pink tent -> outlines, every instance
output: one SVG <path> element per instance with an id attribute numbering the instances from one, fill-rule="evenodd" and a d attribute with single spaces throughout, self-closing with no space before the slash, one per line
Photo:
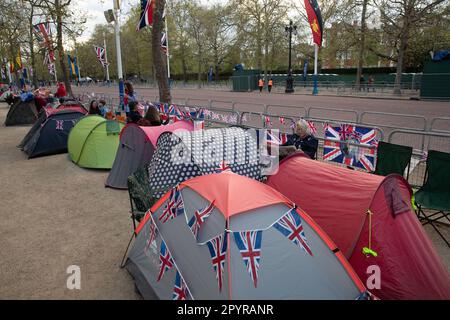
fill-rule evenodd
<path id="1" fill-rule="evenodd" d="M 331 238 L 342 251 L 363 282 L 373 281 L 371 265 L 379 267 L 381 289 L 370 289 L 377 296 L 382 299 L 450 299 L 450 276 L 411 207 L 411 190 L 408 183 L 399 175 L 391 175 L 386 177 L 355 171 L 308 159 L 300 154 L 282 160 L 277 174 L 269 177 L 268 184 L 292 200 L 301 208 L 306 211 Z M 363 247 L 371 248 L 378 256 L 363 254 Z"/>

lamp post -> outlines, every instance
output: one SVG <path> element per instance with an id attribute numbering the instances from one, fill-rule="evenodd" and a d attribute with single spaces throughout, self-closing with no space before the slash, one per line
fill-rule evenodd
<path id="1" fill-rule="evenodd" d="M 292 74 L 291 58 L 292 52 L 292 34 L 296 35 L 297 33 L 297 26 L 293 25 L 293 24 L 292 20 L 290 20 L 289 24 L 290 25 L 285 27 L 285 35 L 289 37 L 289 52 L 288 65 L 288 69 L 287 76 L 285 93 L 290 93 L 294 92 L 293 84 L 294 80 Z"/>
<path id="2" fill-rule="evenodd" d="M 122 66 L 121 50 L 120 41 L 120 26 L 119 22 L 120 6 L 120 0 L 113 0 L 114 7 L 113 5 L 114 10 L 108 10 L 104 12 L 107 23 L 114 22 L 114 28 L 116 47 L 117 68 L 117 72 L 119 84 L 119 89 L 120 107 L 123 112 L 125 110 L 124 101 L 124 86 Z"/>

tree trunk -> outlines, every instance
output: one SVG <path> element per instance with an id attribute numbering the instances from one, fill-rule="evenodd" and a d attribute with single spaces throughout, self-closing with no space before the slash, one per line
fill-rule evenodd
<path id="1" fill-rule="evenodd" d="M 167 67 L 161 48 L 161 43 L 160 41 L 162 32 L 164 27 L 164 23 L 162 19 L 162 15 L 164 10 L 165 0 L 155 0 L 155 7 L 153 13 L 152 41 L 152 50 L 153 64 L 158 85 L 160 101 L 166 103 L 171 103 L 171 96 L 169 84 L 168 82 Z"/>
<path id="2" fill-rule="evenodd" d="M 34 7 L 32 4 L 31 9 L 31 13 L 29 23 L 30 40 L 29 43 L 30 48 L 31 66 L 33 73 L 32 78 L 32 82 L 35 88 L 39 87 L 38 86 L 37 76 L 36 72 L 35 63 L 34 40 L 34 32 L 33 21 L 34 11 Z"/>
<path id="3" fill-rule="evenodd" d="M 56 22 L 57 32 L 57 39 L 58 55 L 60 64 L 62 71 L 62 76 L 66 89 L 67 95 L 72 96 L 72 91 L 69 76 L 68 68 L 66 67 L 62 37 L 63 37 L 62 32 L 62 8 L 60 4 L 60 0 L 55 0 L 55 5 L 57 24 Z"/>
<path id="4" fill-rule="evenodd" d="M 198 72 L 197 76 L 198 84 L 198 88 L 201 88 L 201 69 L 202 63 L 201 54 L 201 50 L 199 47 L 198 58 Z"/>
<path id="5" fill-rule="evenodd" d="M 399 95 L 401 94 L 401 83 L 403 67 L 404 57 L 405 52 L 407 48 L 408 37 L 409 27 L 406 25 L 404 28 L 404 32 L 402 32 L 400 39 L 400 43 L 396 68 L 396 75 L 394 87 L 394 94 Z"/>
<path id="6" fill-rule="evenodd" d="M 356 90 L 360 90 L 361 83 L 360 80 L 362 75 L 362 71 L 364 60 L 365 47 L 366 27 L 366 16 L 368 0 L 364 0 L 363 3 L 361 21 L 361 28 L 360 32 L 359 51 L 358 62 L 356 80 Z"/>

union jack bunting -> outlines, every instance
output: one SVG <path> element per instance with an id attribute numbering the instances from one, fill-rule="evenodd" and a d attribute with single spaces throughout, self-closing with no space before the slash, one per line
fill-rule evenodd
<path id="1" fill-rule="evenodd" d="M 147 252 L 148 250 L 148 249 L 156 239 L 156 238 L 158 231 L 155 224 L 150 212 L 149 211 L 150 218 L 148 222 L 149 226 L 148 233 L 148 237 L 146 242 L 146 246 L 144 251 Z"/>
<path id="2" fill-rule="evenodd" d="M 307 119 L 307 123 L 311 133 L 313 134 L 317 134 L 317 129 L 314 123 L 315 122 L 309 121 Z"/>
<path id="3" fill-rule="evenodd" d="M 369 171 L 374 171 L 376 155 L 375 148 L 367 148 L 370 146 L 376 146 L 377 142 L 375 129 L 360 127 L 346 124 L 334 127 L 328 124 L 325 131 L 324 152 L 323 159 L 329 161 L 340 163 Z M 352 144 L 358 144 L 363 146 L 357 146 Z"/>
<path id="4" fill-rule="evenodd" d="M 141 9 L 140 18 L 137 26 L 136 31 L 138 31 L 144 28 L 144 27 L 152 25 L 153 21 L 153 19 L 154 1 L 152 0 L 146 1 L 148 0 L 141 0 Z"/>
<path id="5" fill-rule="evenodd" d="M 215 169 L 216 173 L 218 173 L 226 171 L 231 171 L 231 167 L 225 162 L 227 161 L 222 160 L 221 162 L 220 160 L 219 166 Z"/>
<path id="6" fill-rule="evenodd" d="M 171 191 L 169 199 L 163 211 L 158 219 L 158 220 L 163 222 L 164 223 L 184 213 L 184 206 L 181 194 L 181 192 L 176 187 L 171 190 Z"/>
<path id="7" fill-rule="evenodd" d="M 279 219 L 274 225 L 274 227 L 295 244 L 299 246 L 306 252 L 310 255 L 313 256 L 312 252 L 307 242 L 302 223 L 300 216 L 297 212 L 295 208 L 293 208 Z"/>
<path id="8" fill-rule="evenodd" d="M 64 120 L 56 120 L 56 130 L 63 130 L 63 126 Z"/>
<path id="9" fill-rule="evenodd" d="M 217 237 L 207 242 L 208 248 L 211 256 L 213 268 L 216 273 L 216 278 L 218 282 L 219 291 L 221 291 L 223 284 L 223 275 L 226 257 L 227 247 L 227 237 L 226 233 Z"/>
<path id="10" fill-rule="evenodd" d="M 279 132 L 278 130 L 266 130 L 266 140 L 268 144 L 279 145 L 281 145 L 287 142 L 288 138 L 288 134 Z"/>
<path id="11" fill-rule="evenodd" d="M 193 234 L 196 240 L 198 238 L 198 234 L 200 230 L 200 228 L 206 220 L 211 214 L 214 208 L 214 201 L 213 201 L 206 207 L 201 210 L 196 210 L 193 216 L 188 223 L 188 225 Z"/>
<path id="12" fill-rule="evenodd" d="M 185 282 L 178 271 L 179 270 L 177 270 L 173 292 L 172 300 L 186 300 L 187 298 L 190 294 Z"/>
<path id="13" fill-rule="evenodd" d="M 99 61 L 105 69 L 105 67 L 109 64 L 106 61 L 106 53 L 105 48 L 99 46 L 95 46 L 94 44 L 94 49 L 96 53 L 97 57 Z"/>
<path id="14" fill-rule="evenodd" d="M 236 244 L 239 250 L 244 261 L 245 266 L 250 275 L 256 289 L 257 286 L 258 272 L 260 266 L 261 252 L 262 234 L 262 230 L 255 231 L 247 231 L 233 232 Z"/>
<path id="15" fill-rule="evenodd" d="M 159 266 L 160 268 L 157 279 L 158 283 L 161 280 L 165 273 L 174 267 L 174 263 L 170 253 L 163 239 L 161 242 L 160 253 L 159 258 L 160 262 Z"/>

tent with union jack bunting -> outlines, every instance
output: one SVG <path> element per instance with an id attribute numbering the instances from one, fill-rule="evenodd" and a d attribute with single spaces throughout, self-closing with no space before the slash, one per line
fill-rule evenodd
<path id="1" fill-rule="evenodd" d="M 375 171 L 376 159 L 377 133 L 375 129 L 346 124 L 342 124 L 339 126 L 335 126 L 327 125 L 325 129 L 325 138 L 323 152 L 323 159 L 325 160 L 345 164 L 343 165 L 364 169 L 370 172 Z"/>
<path id="2" fill-rule="evenodd" d="M 411 204 L 412 191 L 408 183 L 399 175 L 393 174 L 386 177 L 332 165 L 312 160 L 303 155 L 297 154 L 282 160 L 277 173 L 269 177 L 267 184 L 284 194 L 309 214 L 330 237 L 348 260 L 361 280 L 365 283 L 370 282 L 372 274 L 367 272 L 371 266 L 375 265 L 379 267 L 382 283 L 380 288 L 371 290 L 372 294 L 383 300 L 395 300 L 450 299 L 450 278 L 442 261 L 435 250 L 431 241 L 416 216 Z M 305 229 L 305 237 L 313 255 L 317 256 L 317 252 L 311 245 L 310 238 Z M 377 255 L 363 253 L 364 248 L 368 248 Z"/>
<path id="3" fill-rule="evenodd" d="M 173 199 L 173 191 L 169 191 L 153 205 L 137 227 L 135 243 L 129 253 L 125 266 L 133 277 L 138 290 L 145 299 L 301 299 L 358 299 L 367 297 L 366 289 L 340 251 L 307 214 L 297 207 L 287 198 L 272 188 L 258 181 L 227 171 L 200 176 L 183 182 L 175 189 L 182 194 L 184 212 L 165 222 L 159 219 Z M 194 235 L 191 229 L 199 220 Z"/>

